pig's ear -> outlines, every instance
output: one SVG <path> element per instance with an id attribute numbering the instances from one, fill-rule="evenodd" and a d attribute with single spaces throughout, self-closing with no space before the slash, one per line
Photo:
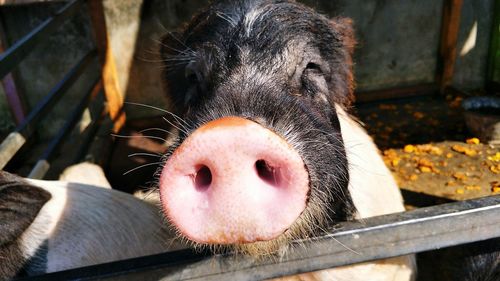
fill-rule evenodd
<path id="1" fill-rule="evenodd" d="M 0 245 L 5 245 L 17 240 L 22 233 L 29 227 L 38 214 L 40 210 L 51 197 L 51 194 L 40 188 L 32 185 L 21 178 L 0 170 Z M 2 255 L 2 247 L 0 247 L 0 258 Z"/>
<path id="2" fill-rule="evenodd" d="M 339 39 L 341 46 L 340 50 L 338 54 L 340 57 L 337 63 L 339 64 L 336 67 L 338 71 L 334 75 L 333 80 L 335 84 L 334 95 L 334 101 L 348 107 L 354 100 L 354 86 L 355 88 L 353 72 L 353 55 L 356 42 L 354 34 L 353 22 L 350 18 L 336 17 L 329 20 L 335 35 Z"/>

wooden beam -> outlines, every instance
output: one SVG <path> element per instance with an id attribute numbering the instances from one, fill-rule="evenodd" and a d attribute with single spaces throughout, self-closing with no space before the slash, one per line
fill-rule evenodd
<path id="1" fill-rule="evenodd" d="M 439 89 L 437 84 L 433 83 L 423 84 L 411 86 L 390 88 L 388 89 L 376 90 L 361 92 L 356 92 L 355 95 L 357 103 L 372 102 L 391 99 L 395 99 L 413 97 L 418 96 L 431 95 L 437 93 Z"/>
<path id="2" fill-rule="evenodd" d="M 496 81 L 493 81 L 489 80 L 491 81 L 486 81 L 486 83 L 485 87 L 488 92 L 488 93 L 493 94 L 500 95 L 500 83 Z"/>
<path id="3" fill-rule="evenodd" d="M 441 37 L 439 53 L 437 79 L 440 91 L 442 94 L 447 86 L 451 85 L 453 76 L 457 52 L 457 42 L 460 23 L 461 10 L 463 5 L 463 0 L 444 0 L 443 15 L 441 31 Z"/>
<path id="4" fill-rule="evenodd" d="M 488 64 L 486 84 L 486 88 L 489 92 L 491 90 L 498 93 L 498 83 L 500 83 L 500 0 L 495 0 L 493 6 L 493 22 L 491 31 L 490 44 L 488 58 Z"/>
<path id="5" fill-rule="evenodd" d="M 114 123 L 113 131 L 116 132 L 124 125 L 126 118 L 123 108 L 124 96 L 119 84 L 115 61 L 110 43 L 106 22 L 102 0 L 91 0 L 87 1 L 90 13 L 95 42 L 99 53 L 99 58 L 102 68 L 102 78 L 105 95 L 107 100 L 110 117 Z"/>

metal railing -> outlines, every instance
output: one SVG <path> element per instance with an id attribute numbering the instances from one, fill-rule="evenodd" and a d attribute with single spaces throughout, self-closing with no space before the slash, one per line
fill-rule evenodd
<path id="1" fill-rule="evenodd" d="M 58 11 L 51 17 L 47 19 L 21 39 L 11 46 L 10 48 L 0 55 L 0 79 L 2 78 L 16 67 L 32 50 L 37 45 L 43 42 L 65 22 L 73 16 L 81 7 L 83 3 L 83 0 L 74 0 L 71 1 Z"/>
<path id="2" fill-rule="evenodd" d="M 21 123 L 0 144 L 0 169 L 4 168 L 34 133 L 38 123 L 43 120 L 77 80 L 82 76 L 82 74 L 89 70 L 92 62 L 97 60 L 97 50 L 93 49 L 81 58 L 75 65 L 51 90 L 31 111 Z M 42 22 L 41 24 L 15 43 L 8 49 L 4 53 L 0 54 L 0 79 L 15 69 L 24 58 L 38 45 L 45 41 L 51 35 L 65 22 L 69 20 L 82 8 L 84 0 L 73 0 L 66 4 L 51 17 Z M 43 154 L 39 159 L 28 177 L 40 179 L 44 177 L 50 166 L 50 160 L 61 144 L 64 139 L 71 131 L 82 115 L 84 110 L 95 97 L 102 87 L 99 77 L 92 82 L 82 100 L 73 110 L 69 119 L 64 126 L 60 129 Z M 94 124 L 99 121 L 93 120 Z"/>
<path id="3" fill-rule="evenodd" d="M 340 266 L 415 253 L 500 237 L 500 194 L 482 198 L 427 207 L 405 212 L 369 218 L 359 221 L 341 223 L 328 233 L 312 239 L 294 242 L 291 249 L 285 256 L 259 260 L 231 254 L 214 256 L 207 252 L 196 253 L 190 250 L 183 250 L 145 257 L 52 273 L 19 280 L 185 280 L 259 280 L 313 271 Z"/>

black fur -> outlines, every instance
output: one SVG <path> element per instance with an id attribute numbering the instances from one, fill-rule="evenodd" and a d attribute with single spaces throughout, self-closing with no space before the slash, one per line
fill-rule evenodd
<path id="1" fill-rule="evenodd" d="M 431 251 L 417 255 L 419 268 L 423 268 L 420 273 L 419 280 L 438 281 L 496 281 L 500 280 L 500 238 L 493 239 L 446 248 L 438 251 Z"/>
<path id="2" fill-rule="evenodd" d="M 34 276 L 43 274 L 47 272 L 48 246 L 48 242 L 46 239 L 38 248 L 34 254 L 34 255 L 24 262 L 23 267 L 17 272 L 16 278 L 20 278 L 30 276 Z"/>
<path id="3" fill-rule="evenodd" d="M 177 111 L 188 124 L 187 133 L 181 132 L 180 136 L 168 155 L 194 130 L 205 123 L 226 116 L 240 116 L 257 122 L 285 138 L 301 155 L 310 176 L 310 188 L 308 206 L 296 223 L 301 223 L 302 217 L 312 218 L 316 232 L 337 222 L 351 219 L 355 211 L 348 189 L 348 165 L 338 119 L 334 104 L 348 106 L 352 99 L 352 82 L 351 55 L 353 42 L 349 21 L 341 19 L 331 21 L 306 7 L 291 1 L 218 1 L 197 15 L 180 32 L 168 34 L 162 40 L 162 53 L 165 63 L 165 78 L 167 91 Z M 257 14 L 251 26 L 245 18 L 252 13 Z"/>
<path id="4" fill-rule="evenodd" d="M 26 258 L 20 247 L 18 239 L 31 224 L 38 214 L 40 210 L 51 197 L 50 193 L 38 187 L 29 184 L 21 178 L 0 170 L 0 280 L 8 279 L 16 275 L 23 267 L 26 262 Z"/>

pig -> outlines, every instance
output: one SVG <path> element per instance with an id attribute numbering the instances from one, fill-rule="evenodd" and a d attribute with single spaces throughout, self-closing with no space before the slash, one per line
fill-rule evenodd
<path id="1" fill-rule="evenodd" d="M 282 255 L 291 250 L 290 240 L 314 237 L 339 222 L 405 210 L 398 189 L 371 139 L 349 112 L 353 99 L 352 52 L 355 44 L 350 20 L 343 18 L 328 19 L 300 4 L 289 1 L 218 1 L 200 13 L 180 32 L 167 34 L 163 39 L 161 52 L 165 63 L 165 72 L 162 77 L 177 118 L 178 136 L 164 158 L 164 164 L 159 171 L 158 186 L 163 211 L 167 220 L 175 229 L 179 238 L 191 246 L 224 249 L 255 256 Z M 0 180 L 0 202 L 7 206 L 0 214 L 2 221 L 10 222 L 0 231 L 10 234 L 2 238 L 0 254 L 8 259 L 0 265 L 0 278 L 8 278 L 16 274 L 37 274 L 160 252 L 173 249 L 166 241 L 171 241 L 173 234 L 162 231 L 162 219 L 151 205 L 117 191 L 85 185 L 60 182 L 25 180 L 2 172 Z M 303 274 L 281 279 L 334 280 L 366 280 L 367 276 L 374 280 L 412 280 L 415 270 L 412 256 L 379 261 Z"/>
<path id="2" fill-rule="evenodd" d="M 0 170 L 0 280 L 8 280 L 15 276 L 19 277 L 35 275 L 158 253 L 183 247 L 172 240 L 173 234 L 166 228 L 156 206 L 149 204 L 126 193 L 97 186 L 74 182 L 33 180 L 21 178 Z"/>
<path id="3" fill-rule="evenodd" d="M 352 55 L 355 43 L 350 20 L 340 17 L 329 19 L 300 4 L 290 1 L 217 1 L 195 16 L 181 31 L 164 35 L 161 48 L 165 69 L 162 79 L 174 109 L 172 116 L 176 119 L 177 135 L 165 156 L 158 172 L 158 186 L 161 207 L 167 222 L 175 229 L 176 234 L 168 232 L 157 209 L 148 203 L 114 190 L 78 183 L 28 180 L 0 171 L 0 233 L 5 234 L 0 236 L 0 279 L 49 272 L 172 250 L 187 244 L 193 247 L 207 247 L 260 257 L 271 255 L 281 256 L 293 250 L 290 241 L 319 235 L 339 222 L 404 211 L 401 194 L 372 140 L 352 114 L 353 88 Z M 278 280 L 413 280 L 416 272 L 413 256 L 405 256 L 278 278 Z M 168 243 L 174 236 L 186 242 L 178 245 Z"/>
<path id="4" fill-rule="evenodd" d="M 398 188 L 372 140 L 350 112 L 354 100 L 352 58 L 355 42 L 351 20 L 339 17 L 330 19 L 295 1 L 241 0 L 237 1 L 215 1 L 177 32 L 168 33 L 162 38 L 161 51 L 164 67 L 163 79 L 168 96 L 173 105 L 173 115 L 177 121 L 178 136 L 164 157 L 164 164 L 158 171 L 158 185 L 162 208 L 169 223 L 174 226 L 180 238 L 195 247 L 207 247 L 255 256 L 282 255 L 290 250 L 290 241 L 316 236 L 339 222 L 404 211 L 403 201 Z M 300 275 L 302 279 L 365 280 L 369 276 L 375 280 L 412 280 L 415 276 L 415 267 L 412 255 L 393 259 Z"/>

